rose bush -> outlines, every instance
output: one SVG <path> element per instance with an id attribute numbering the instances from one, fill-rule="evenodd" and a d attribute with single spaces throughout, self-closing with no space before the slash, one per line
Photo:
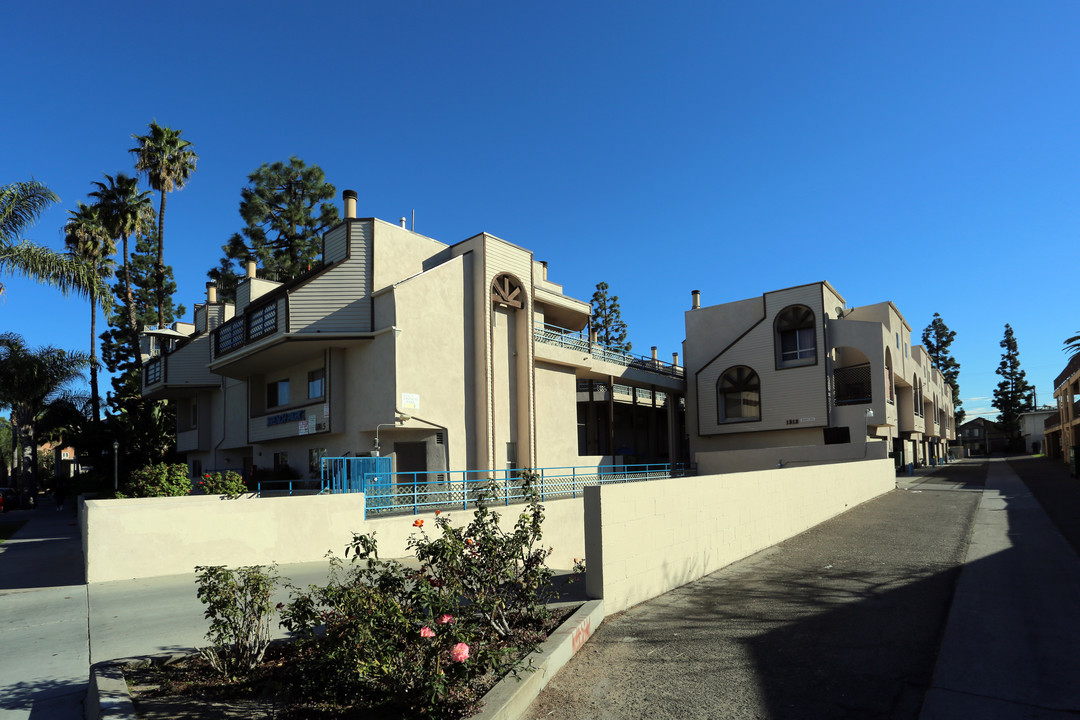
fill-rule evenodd
<path id="1" fill-rule="evenodd" d="M 470 524 L 455 528 L 448 514 L 438 513 L 434 522 L 437 533 L 429 537 L 420 519 L 413 524 L 421 530 L 408 543 L 421 566 L 415 570 L 379 557 L 374 535 L 355 535 L 345 554 L 352 564 L 331 556 L 331 582 L 302 591 L 293 587 L 291 600 L 282 611 L 282 626 L 299 636 L 299 660 L 296 671 L 300 694 L 312 702 L 329 701 L 340 707 L 391 710 L 413 717 L 461 718 L 477 712 L 484 691 L 495 679 L 524 667 L 545 636 L 552 574 L 545 564 L 550 551 L 540 547 L 543 512 L 533 474 L 524 471 L 522 481 L 526 503 L 510 533 L 499 528 L 499 515 L 489 507 L 493 491 L 482 491 Z"/>

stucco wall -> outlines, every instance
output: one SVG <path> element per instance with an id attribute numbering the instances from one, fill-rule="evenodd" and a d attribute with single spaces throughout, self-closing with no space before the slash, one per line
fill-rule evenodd
<path id="1" fill-rule="evenodd" d="M 407 557 L 407 541 L 418 530 L 412 525 L 417 516 L 428 520 L 425 529 L 432 532 L 434 513 L 428 513 L 364 520 L 364 495 L 357 494 L 262 498 L 251 495 L 233 499 L 206 496 L 84 501 L 80 515 L 87 583 L 185 573 L 191 573 L 196 565 L 242 565 L 320 561 L 330 549 L 340 556 L 354 533 L 376 532 L 382 558 Z M 553 568 L 570 570 L 575 557 L 584 556 L 583 502 L 580 498 L 546 502 L 543 545 L 554 549 L 548 563 Z M 504 528 L 510 530 L 524 506 L 495 507 Z M 444 512 L 454 524 L 466 525 L 474 515 L 472 509 Z"/>
<path id="2" fill-rule="evenodd" d="M 788 538 L 895 487 L 892 462 L 887 459 L 822 466 L 800 467 L 726 475 L 679 478 L 655 482 L 588 487 L 585 491 L 586 552 L 588 563 L 586 590 L 590 597 L 603 598 L 608 612 L 617 612 L 694 580 Z"/>

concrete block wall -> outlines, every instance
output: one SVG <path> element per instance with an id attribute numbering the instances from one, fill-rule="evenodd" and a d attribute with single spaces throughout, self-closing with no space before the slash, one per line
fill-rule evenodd
<path id="1" fill-rule="evenodd" d="M 417 518 L 425 519 L 424 531 L 434 535 L 434 512 L 364 520 L 364 494 L 346 494 L 261 498 L 251 495 L 234 498 L 203 496 L 81 501 L 80 520 L 87 583 L 189 573 L 198 565 L 244 565 L 322 561 L 329 550 L 341 557 L 353 534 L 375 532 L 381 558 L 408 557 L 408 539 L 420 531 L 412 525 Z M 580 498 L 546 502 L 542 545 L 554 549 L 548 564 L 555 569 L 572 569 L 574 558 L 584 556 L 583 502 Z M 524 506 L 514 505 L 492 508 L 500 514 L 500 526 L 510 531 Z M 474 516 L 472 509 L 444 511 L 455 525 L 465 526 Z"/>
<path id="2" fill-rule="evenodd" d="M 586 591 L 590 597 L 603 599 L 608 614 L 620 611 L 692 581 L 797 534 L 895 487 L 895 472 L 890 459 L 672 479 L 663 481 L 587 487 L 585 493 Z"/>

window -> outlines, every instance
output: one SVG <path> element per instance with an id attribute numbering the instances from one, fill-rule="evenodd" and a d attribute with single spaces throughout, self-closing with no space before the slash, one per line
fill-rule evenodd
<path id="1" fill-rule="evenodd" d="M 273 462 L 275 468 L 284 468 L 289 466 L 288 451 L 281 451 L 273 453 Z"/>
<path id="2" fill-rule="evenodd" d="M 786 308 L 778 314 L 775 326 L 778 362 L 780 368 L 807 365 L 816 363 L 816 342 L 815 319 L 813 312 L 807 306 L 797 305 Z"/>
<path id="3" fill-rule="evenodd" d="M 718 423 L 760 420 L 760 383 L 757 375 L 750 367 L 736 366 L 724 372 L 717 384 Z"/>
<path id="4" fill-rule="evenodd" d="M 308 372 L 307 378 L 308 386 L 308 399 L 313 399 L 322 398 L 325 393 L 325 368 L 319 368 L 319 369 Z"/>
<path id="5" fill-rule="evenodd" d="M 289 380 L 285 379 L 267 384 L 266 407 L 270 408 L 288 404 L 289 400 Z"/>

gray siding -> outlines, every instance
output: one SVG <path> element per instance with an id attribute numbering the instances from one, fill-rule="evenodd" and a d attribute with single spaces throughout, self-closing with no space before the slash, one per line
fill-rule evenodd
<path id="1" fill-rule="evenodd" d="M 328 264 L 337 262 L 345 259 L 348 249 L 348 237 L 347 224 L 343 223 L 327 232 L 324 236 L 324 249 L 323 258 L 324 262 Z"/>
<path id="2" fill-rule="evenodd" d="M 289 297 L 289 332 L 363 332 L 372 330 L 372 310 L 370 296 L 371 258 L 371 221 L 352 221 L 345 225 L 349 230 L 351 251 L 348 261 L 333 267 L 292 291 Z"/>

